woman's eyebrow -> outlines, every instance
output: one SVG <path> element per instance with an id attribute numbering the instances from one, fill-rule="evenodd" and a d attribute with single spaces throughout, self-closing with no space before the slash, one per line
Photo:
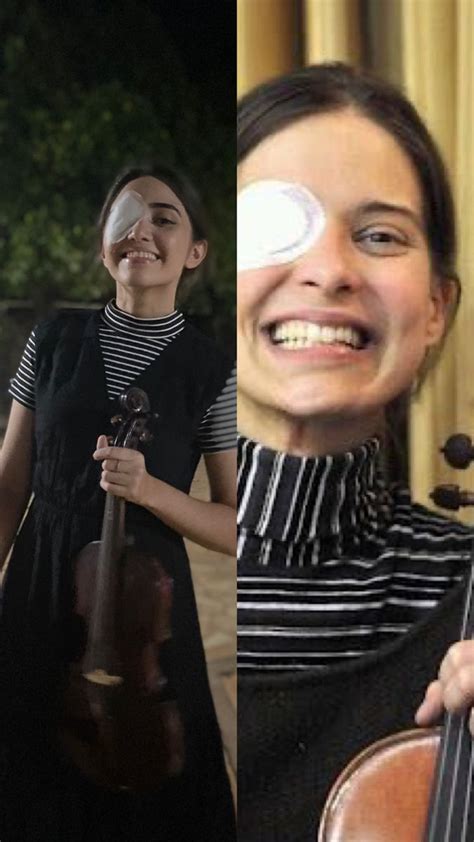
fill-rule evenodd
<path id="1" fill-rule="evenodd" d="M 405 205 L 401 205 L 389 202 L 373 200 L 372 201 L 364 202 L 357 206 L 357 211 L 360 213 L 394 213 L 403 215 L 411 221 L 422 231 L 424 231 L 424 226 L 421 217 L 411 208 Z"/>
<path id="2" fill-rule="evenodd" d="M 152 208 L 165 208 L 174 210 L 181 217 L 181 213 L 177 207 L 172 204 L 163 202 L 151 202 L 153 203 L 149 203 L 149 207 Z"/>

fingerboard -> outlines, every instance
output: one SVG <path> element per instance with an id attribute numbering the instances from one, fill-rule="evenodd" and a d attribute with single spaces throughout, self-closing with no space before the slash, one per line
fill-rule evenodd
<path id="1" fill-rule="evenodd" d="M 474 842 L 474 805 L 472 797 L 474 766 L 474 743 L 468 725 L 469 713 L 462 716 L 456 714 L 448 713 L 445 718 L 438 757 L 424 842 Z M 471 552 L 471 565 L 468 580 L 461 636 L 463 640 L 472 638 L 474 631 L 473 585 L 474 579 L 474 543 Z"/>

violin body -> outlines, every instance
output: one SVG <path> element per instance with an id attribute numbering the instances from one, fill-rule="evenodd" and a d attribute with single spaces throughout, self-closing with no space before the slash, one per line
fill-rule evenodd
<path id="1" fill-rule="evenodd" d="M 76 564 L 76 620 L 82 647 L 79 659 L 70 665 L 69 683 L 66 692 L 61 740 L 68 753 L 80 770 L 97 784 L 108 789 L 131 789 L 135 791 L 150 791 L 158 789 L 165 780 L 180 773 L 184 765 L 184 732 L 168 671 L 167 663 L 170 659 L 173 582 L 156 558 L 127 547 L 118 563 L 119 581 L 116 605 L 117 614 L 115 647 L 120 665 L 120 681 L 107 682 L 107 677 L 99 674 L 94 681 L 87 679 L 84 648 L 93 608 L 92 595 L 94 591 L 101 542 L 93 542 L 85 547 L 79 555 Z"/>
<path id="2" fill-rule="evenodd" d="M 439 729 L 415 729 L 390 736 L 372 745 L 363 751 L 347 766 L 330 791 L 319 828 L 318 842 L 423 842 L 440 741 Z"/>

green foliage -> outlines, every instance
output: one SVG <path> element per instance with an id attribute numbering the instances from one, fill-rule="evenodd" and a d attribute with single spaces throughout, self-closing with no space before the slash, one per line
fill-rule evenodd
<path id="1" fill-rule="evenodd" d="M 0 30 L 7 33 L 0 68 L 0 297 L 32 299 L 38 308 L 55 297 L 64 300 L 103 300 L 111 293 L 111 282 L 97 257 L 99 251 L 95 225 L 104 196 L 117 173 L 128 164 L 156 159 L 181 166 L 202 189 L 212 226 L 211 244 L 215 266 L 210 280 L 193 290 L 188 305 L 193 313 L 206 317 L 213 315 L 218 333 L 233 323 L 235 291 L 234 144 L 232 134 L 215 120 L 211 105 L 186 77 L 185 71 L 156 15 L 144 4 L 138 15 L 143 36 L 140 51 L 130 35 L 130 21 L 137 20 L 137 3 L 126 0 L 120 4 L 104 3 L 101 16 L 91 23 L 91 3 L 72 4 L 69 16 L 67 2 L 59 19 L 52 3 L 26 2 L 20 16 L 17 4 L 7 2 L 0 11 Z"/>

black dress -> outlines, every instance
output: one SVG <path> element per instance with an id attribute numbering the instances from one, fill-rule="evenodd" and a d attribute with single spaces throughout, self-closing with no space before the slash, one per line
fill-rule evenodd
<path id="1" fill-rule="evenodd" d="M 99 433 L 111 434 L 110 418 L 118 411 L 118 403 L 108 399 L 98 336 L 99 313 L 62 313 L 37 328 L 36 399 L 33 490 L 35 499 L 17 538 L 4 582 L 0 645 L 2 733 L 0 763 L 0 839 L 4 842 L 95 842 L 99 840 L 165 840 L 171 842 L 191 838 L 205 842 L 235 840 L 233 805 L 223 757 L 221 739 L 209 688 L 188 558 L 181 537 L 143 508 L 127 503 L 126 526 L 137 546 L 157 554 L 174 582 L 172 624 L 174 647 L 173 682 L 184 727 L 187 753 L 184 772 L 154 796 L 111 794 L 92 786 L 63 757 L 56 743 L 58 691 L 70 650 L 70 626 L 73 603 L 72 561 L 83 546 L 99 537 L 105 496 L 99 485 L 100 467 L 92 458 Z M 147 471 L 187 494 L 200 456 L 196 433 L 203 414 L 220 393 L 231 367 L 211 342 L 189 325 L 134 382 L 148 393 L 153 411 L 158 413 L 153 443 L 145 448 Z"/>

